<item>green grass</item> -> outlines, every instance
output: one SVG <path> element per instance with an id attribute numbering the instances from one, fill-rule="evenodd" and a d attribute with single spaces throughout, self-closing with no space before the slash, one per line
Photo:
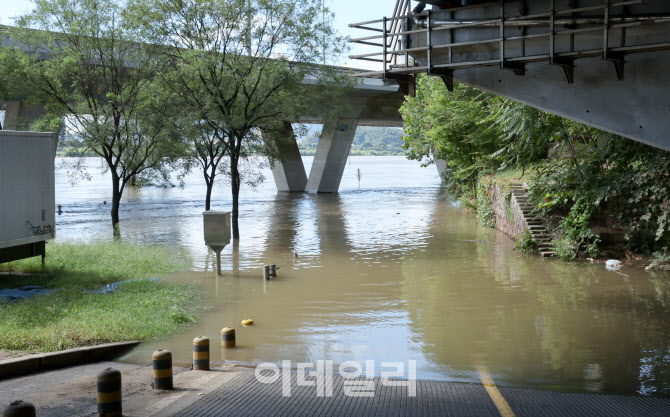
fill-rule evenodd
<path id="1" fill-rule="evenodd" d="M 533 175 L 532 174 L 532 168 L 526 168 L 525 172 L 521 169 L 509 169 L 496 172 L 494 175 L 495 178 L 500 180 L 515 179 L 532 179 Z"/>
<path id="2" fill-rule="evenodd" d="M 40 276 L 0 276 L 0 288 L 14 288 L 29 285 L 38 285 L 59 290 L 52 293 L 13 303 L 0 303 L 0 349 L 33 352 L 52 351 L 116 341 L 149 339 L 162 337 L 195 320 L 202 293 L 198 286 L 151 281 L 146 278 L 186 269 L 190 266 L 184 257 L 166 248 L 114 242 L 85 244 L 81 243 L 47 244 L 47 270 L 42 274 L 40 257 L 0 265 L 0 271 L 40 273 Z M 105 284 L 139 278 L 119 286 L 118 290 L 109 294 L 96 294 L 83 291 L 98 289 Z"/>

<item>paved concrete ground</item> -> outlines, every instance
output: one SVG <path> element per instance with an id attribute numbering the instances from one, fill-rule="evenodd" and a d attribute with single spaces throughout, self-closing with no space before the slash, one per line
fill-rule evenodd
<path id="1" fill-rule="evenodd" d="M 250 416 L 408 416 L 475 416 L 479 417 L 494 416 L 510 417 L 515 416 L 549 417 L 554 416 L 626 416 L 670 416 L 670 399 L 647 398 L 628 396 L 585 394 L 570 394 L 479 385 L 433 381 L 417 381 L 416 397 L 407 397 L 407 387 L 395 387 L 383 386 L 379 379 L 374 380 L 374 397 L 352 398 L 344 394 L 344 378 L 334 376 L 332 397 L 316 397 L 316 387 L 297 386 L 295 373 L 291 376 L 291 397 L 282 396 L 282 379 L 269 385 L 257 382 L 252 372 L 241 372 L 232 380 L 175 415 L 179 417 Z"/>
<path id="2" fill-rule="evenodd" d="M 186 368 L 173 367 L 175 391 L 155 391 L 152 386 L 152 370 L 150 366 L 142 366 L 113 362 L 97 363 L 44 372 L 0 381 L 0 410 L 16 400 L 30 401 L 37 407 L 37 417 L 64 417 L 97 416 L 96 386 L 97 374 L 110 366 L 122 372 L 122 384 L 124 417 L 132 417 L 169 416 L 194 402 L 210 391 L 221 386 L 239 372 L 234 369 L 218 369 L 210 372 L 190 371 Z"/>
<path id="3" fill-rule="evenodd" d="M 406 386 L 386 386 L 378 379 L 372 380 L 371 397 L 353 397 L 345 395 L 345 385 L 349 380 L 333 375 L 332 396 L 320 397 L 316 396 L 317 386 L 297 385 L 296 373 L 292 373 L 289 386 L 292 396 L 282 396 L 282 379 L 266 384 L 258 382 L 252 370 L 237 368 L 221 368 L 206 372 L 174 367 L 174 391 L 159 391 L 151 389 L 152 373 L 150 367 L 110 362 L 101 362 L 0 381 L 0 409 L 14 400 L 23 399 L 37 405 L 38 417 L 60 417 L 95 416 L 97 411 L 95 382 L 97 373 L 110 366 L 122 371 L 124 417 L 187 417 L 250 416 L 453 416 L 551 417 L 556 416 L 623 416 L 670 416 L 670 399 L 627 396 L 565 393 L 497 387 L 486 373 L 482 377 L 483 384 L 469 384 L 432 381 L 416 381 L 416 397 L 408 397 Z"/>

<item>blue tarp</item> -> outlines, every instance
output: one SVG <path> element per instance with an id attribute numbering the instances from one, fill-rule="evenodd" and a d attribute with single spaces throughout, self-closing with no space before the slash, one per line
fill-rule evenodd
<path id="1" fill-rule="evenodd" d="M 57 290 L 53 289 L 45 289 L 39 286 L 26 286 L 21 288 L 11 289 L 0 289 L 0 302 L 12 303 L 17 301 L 30 298 L 37 295 L 45 295 Z M 132 280 L 115 282 L 104 286 L 97 290 L 85 290 L 85 292 L 99 294 L 108 294 L 118 289 L 119 285 L 127 282 L 140 281 L 139 279 L 134 279 Z M 160 278 L 154 277 L 152 278 L 148 278 L 149 281 L 158 281 Z"/>
<path id="2" fill-rule="evenodd" d="M 21 300 L 30 298 L 34 296 L 48 294 L 56 290 L 54 289 L 45 289 L 39 286 L 27 286 L 14 289 L 0 289 L 0 302 L 4 302 L 11 303 Z"/>
<path id="3" fill-rule="evenodd" d="M 98 294 L 107 294 L 117 290 L 119 285 L 124 283 L 136 281 L 140 281 L 140 279 L 132 279 L 134 280 L 121 281 L 112 283 L 102 287 L 98 290 L 88 291 L 86 292 L 90 292 Z M 160 279 L 156 277 L 151 277 L 153 278 L 148 278 L 149 281 L 157 281 Z"/>

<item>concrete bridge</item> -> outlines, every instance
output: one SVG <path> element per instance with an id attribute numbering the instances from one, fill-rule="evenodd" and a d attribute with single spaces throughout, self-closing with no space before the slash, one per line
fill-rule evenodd
<path id="1" fill-rule="evenodd" d="M 663 0 L 429 0 L 413 3 L 409 0 L 397 0 L 393 11 L 393 2 L 388 1 L 391 17 L 350 25 L 368 31 L 368 35 L 351 41 L 377 48 L 374 52 L 356 55 L 351 58 L 377 62 L 380 68 L 356 76 L 398 80 L 412 88 L 416 73 L 440 76 L 451 90 L 455 80 L 597 128 L 670 151 L 670 136 L 667 132 L 670 118 L 670 2 Z"/>
<path id="2" fill-rule="evenodd" d="M 402 119 L 398 111 L 404 100 L 404 94 L 396 82 L 385 82 L 379 79 L 361 78 L 356 86 L 348 95 L 349 111 L 340 115 L 333 123 L 324 126 L 310 172 L 307 177 L 291 124 L 288 120 L 282 133 L 288 140 L 281 140 L 280 147 L 281 160 L 275 162 L 272 171 L 278 191 L 301 192 L 337 192 L 353 141 L 358 126 L 373 126 L 402 127 Z M 28 106 L 21 101 L 12 101 L 5 104 L 5 122 L 2 128 L 6 130 L 18 130 L 41 117 L 45 110 L 40 106 Z M 324 123 L 319 119 L 301 119 L 301 123 Z"/>
<path id="3" fill-rule="evenodd" d="M 402 83 L 393 80 L 385 81 L 375 78 L 359 77 L 357 84 L 347 95 L 348 109 L 332 123 L 325 126 L 322 132 L 309 176 L 306 173 L 290 121 L 285 122 L 283 135 L 290 140 L 282 140 L 280 150 L 281 160 L 274 164 L 273 172 L 278 191 L 303 192 L 337 192 L 356 131 L 358 126 L 373 126 L 402 127 L 402 119 L 398 111 L 404 100 L 405 92 L 401 88 Z M 5 120 L 2 129 L 9 130 L 24 130 L 34 121 L 40 118 L 44 113 L 44 108 L 39 105 L 28 106 L 20 100 L 5 103 Z M 0 26 L 1 47 L 9 47 L 14 45 L 6 32 L 7 27 Z M 307 118 L 292 122 L 310 123 L 323 123 L 322 119 Z M 359 74 L 362 70 L 353 70 Z M 352 71 L 348 68 L 342 69 L 346 71 Z"/>

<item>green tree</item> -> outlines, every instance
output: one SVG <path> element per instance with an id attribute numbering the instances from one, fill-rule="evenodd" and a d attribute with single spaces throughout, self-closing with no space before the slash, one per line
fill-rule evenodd
<path id="1" fill-rule="evenodd" d="M 263 142 L 261 131 L 271 134 L 283 130 L 285 121 L 296 121 L 302 116 L 316 115 L 340 102 L 342 87 L 346 85 L 344 72 L 316 64 L 330 59 L 322 54 L 337 54 L 344 44 L 322 17 L 321 0 L 291 1 L 283 0 L 208 0 L 193 2 L 178 0 L 154 0 L 149 3 L 137 0 L 133 5 L 142 24 L 174 73 L 169 84 L 196 115 L 196 119 L 207 126 L 208 135 L 222 146 L 229 159 L 229 169 L 232 197 L 232 230 L 234 239 L 239 239 L 238 211 L 241 182 L 240 163 L 245 156 L 256 154 L 275 156 L 272 145 Z"/>
<path id="2" fill-rule="evenodd" d="M 580 251 L 592 256 L 597 253 L 600 237 L 593 229 L 594 225 L 605 223 L 608 229 L 625 231 L 626 247 L 640 252 L 668 251 L 670 247 L 670 220 L 667 207 L 670 196 L 670 152 L 604 133 L 596 145 L 575 144 L 577 163 L 571 158 L 551 160 L 536 167 L 536 178 L 531 188 L 531 195 L 542 212 L 556 214 L 562 217 L 559 226 L 560 235 L 559 242 L 564 248 L 564 258 L 574 258 Z"/>
<path id="3" fill-rule="evenodd" d="M 22 74 L 21 70 L 23 53 L 11 47 L 0 47 L 0 110 L 10 101 L 21 101 L 25 104 L 30 105 L 37 103 L 38 95 L 34 85 L 27 80 Z M 6 27 L 0 27 L 0 36 L 4 36 L 8 33 L 10 29 Z M 20 121 L 18 129 L 29 128 L 27 124 Z M 57 123 L 53 128 L 58 131 Z M 0 129 L 5 129 L 4 122 Z"/>
<path id="4" fill-rule="evenodd" d="M 404 145 L 409 159 L 422 160 L 426 159 L 428 164 L 439 158 L 447 161 L 447 170 L 445 174 L 449 190 L 457 195 L 465 194 L 475 196 L 477 180 L 481 174 L 497 168 L 497 162 L 488 156 L 498 150 L 496 142 L 499 138 L 498 129 L 489 122 L 485 122 L 491 111 L 493 96 L 459 84 L 451 94 L 439 78 L 419 75 L 416 97 L 408 97 L 402 107 L 401 112 L 404 122 Z"/>
<path id="5" fill-rule="evenodd" d="M 35 9 L 18 20 L 19 28 L 12 31 L 12 37 L 19 47 L 14 51 L 21 54 L 19 73 L 35 87 L 50 110 L 68 117 L 70 131 L 84 152 L 91 152 L 103 158 L 111 174 L 112 184 L 111 218 L 115 237 L 120 237 L 119 208 L 124 189 L 133 178 L 161 168 L 170 158 L 176 138 L 170 134 L 169 109 L 153 79 L 159 69 L 157 61 L 149 56 L 138 32 L 133 29 L 131 16 L 124 11 L 124 4 L 111 0 L 41 0 L 36 2 Z"/>
<path id="6" fill-rule="evenodd" d="M 187 121 L 182 131 L 184 137 L 188 139 L 191 144 L 191 151 L 187 155 L 187 159 L 197 164 L 202 171 L 206 186 L 205 206 L 205 210 L 211 210 L 211 202 L 212 192 L 215 180 L 227 151 L 227 144 L 214 134 L 214 132 L 207 123 L 195 118 Z"/>

